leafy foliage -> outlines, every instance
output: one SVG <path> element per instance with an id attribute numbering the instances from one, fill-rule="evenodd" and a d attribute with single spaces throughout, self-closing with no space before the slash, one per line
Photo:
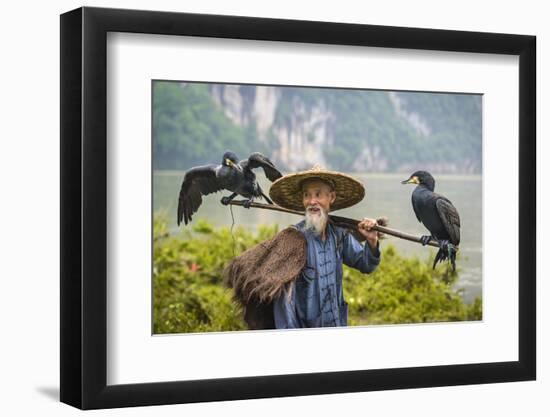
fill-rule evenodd
<path id="1" fill-rule="evenodd" d="M 232 123 L 215 104 L 208 91 L 207 85 L 201 84 L 184 84 L 157 81 L 154 85 L 153 92 L 153 161 L 155 169 L 186 169 L 191 166 L 200 164 L 220 162 L 225 149 L 231 149 L 239 155 L 245 155 L 250 144 L 250 132 Z M 213 160 L 211 155 L 216 155 L 220 160 Z"/>
<path id="2" fill-rule="evenodd" d="M 239 227 L 232 232 L 228 228 L 214 229 L 206 222 L 199 219 L 194 225 L 192 231 L 184 230 L 177 236 L 167 235 L 167 224 L 164 218 L 156 216 L 154 220 L 154 238 L 153 297 L 154 333 L 174 333 L 241 330 L 246 328 L 240 309 L 233 301 L 231 292 L 222 285 L 222 272 L 228 261 L 245 250 L 274 235 L 277 231 L 277 227 L 262 227 L 255 236 Z"/>
<path id="3" fill-rule="evenodd" d="M 240 227 L 231 232 L 228 228 L 215 229 L 205 221 L 197 220 L 191 230 L 186 229 L 177 235 L 170 235 L 167 230 L 166 220 L 160 216 L 154 216 L 154 262 L 153 275 L 154 333 L 175 333 L 242 330 L 247 328 L 242 319 L 242 312 L 232 299 L 231 291 L 223 287 L 221 277 L 224 266 L 234 257 L 251 247 L 273 236 L 278 231 L 277 227 L 262 227 L 254 234 Z M 415 258 L 405 258 L 399 255 L 391 244 L 384 244 L 383 259 L 377 271 L 370 275 L 364 275 L 355 270 L 344 267 L 345 296 L 349 304 L 349 325 L 356 325 L 469 320 L 480 320 L 482 310 L 481 299 L 477 298 L 471 306 L 463 302 L 459 291 L 452 289 L 457 276 L 449 269 L 439 267 L 434 271 L 428 263 Z"/>
<path id="4" fill-rule="evenodd" d="M 382 262 L 374 273 L 368 276 L 350 268 L 344 267 L 344 293 L 349 307 L 350 325 L 414 323 L 450 321 L 481 320 L 481 298 L 470 305 L 463 302 L 460 292 L 453 288 L 458 276 L 449 265 L 440 265 L 433 271 L 430 260 L 423 261 L 415 257 L 407 258 L 400 256 L 392 245 L 385 245 Z"/>

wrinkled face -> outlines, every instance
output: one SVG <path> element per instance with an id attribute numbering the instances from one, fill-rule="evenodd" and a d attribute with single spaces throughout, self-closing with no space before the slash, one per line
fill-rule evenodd
<path id="1" fill-rule="evenodd" d="M 335 193 L 328 184 L 318 180 L 312 180 L 304 184 L 302 188 L 302 194 L 303 204 L 305 209 L 306 227 L 314 230 L 319 234 L 324 231 L 328 218 L 328 214 L 331 205 L 334 201 L 336 197 Z"/>
<path id="2" fill-rule="evenodd" d="M 336 195 L 329 185 L 322 181 L 318 180 L 313 180 L 305 183 L 302 188 L 302 192 L 303 204 L 306 211 L 310 211 L 315 214 L 321 209 L 328 213 L 330 209 L 331 204 L 335 201 Z"/>

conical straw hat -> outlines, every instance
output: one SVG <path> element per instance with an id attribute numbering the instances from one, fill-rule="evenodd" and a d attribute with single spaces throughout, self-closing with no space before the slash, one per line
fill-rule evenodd
<path id="1" fill-rule="evenodd" d="M 361 201 L 365 195 L 365 189 L 362 183 L 358 180 L 346 174 L 326 170 L 316 164 L 312 169 L 296 173 L 285 175 L 274 182 L 271 186 L 269 193 L 273 202 L 285 208 L 302 211 L 304 210 L 302 199 L 302 186 L 305 180 L 318 179 L 330 184 L 336 193 L 336 198 L 334 202 L 331 206 L 331 211 L 337 210 L 352 206 Z"/>

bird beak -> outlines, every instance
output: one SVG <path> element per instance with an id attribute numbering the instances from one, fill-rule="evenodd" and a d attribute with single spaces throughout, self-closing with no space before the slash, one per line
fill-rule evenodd
<path id="1" fill-rule="evenodd" d="M 414 176 L 412 177 L 411 177 L 407 180 L 401 182 L 401 184 L 419 184 L 419 182 L 418 177 Z"/>
<path id="2" fill-rule="evenodd" d="M 232 161 L 230 159 L 226 159 L 225 161 L 227 165 L 233 168 L 237 169 L 237 170 L 242 172 L 242 167 L 240 165 L 236 164 Z"/>

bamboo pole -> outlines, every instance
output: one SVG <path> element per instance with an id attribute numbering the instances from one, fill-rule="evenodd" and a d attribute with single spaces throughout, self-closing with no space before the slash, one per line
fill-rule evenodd
<path id="1" fill-rule="evenodd" d="M 375 225 L 372 230 L 402 239 L 421 244 L 420 237 L 413 235 L 380 225 Z M 275 205 L 254 202 L 250 203 L 250 207 L 265 209 L 276 211 L 304 216 L 304 212 L 285 208 Z M 335 223 L 342 227 L 348 227 L 346 228 L 357 230 L 357 226 L 360 221 L 359 220 L 342 217 L 339 216 L 329 215 L 329 218 Z M 244 206 L 245 201 L 239 200 L 232 200 L 229 204 L 237 206 Z M 439 248 L 438 243 L 432 240 L 427 243 L 428 246 Z"/>

